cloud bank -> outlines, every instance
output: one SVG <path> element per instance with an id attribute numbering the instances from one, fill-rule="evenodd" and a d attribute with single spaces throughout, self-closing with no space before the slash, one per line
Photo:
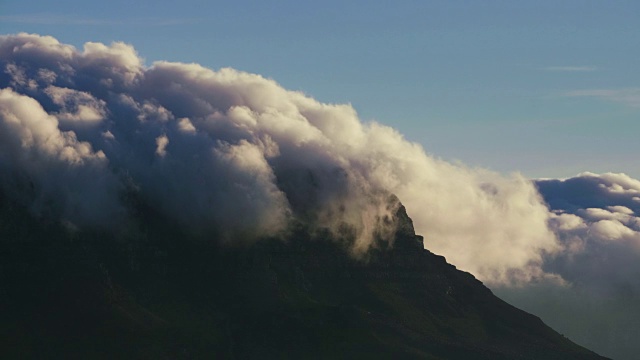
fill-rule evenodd
<path id="1" fill-rule="evenodd" d="M 419 145 L 406 141 L 395 129 L 373 122 L 363 123 L 350 105 L 323 104 L 301 93 L 285 90 L 271 79 L 231 69 L 211 70 L 196 64 L 157 62 L 146 68 L 133 47 L 123 43 L 86 43 L 81 51 L 52 37 L 26 34 L 0 36 L 0 85 L 2 89 L 0 166 L 3 190 L 28 202 L 36 213 L 50 212 L 77 225 L 96 224 L 126 215 L 126 206 L 120 201 L 122 192 L 134 190 L 148 202 L 173 219 L 202 233 L 215 232 L 219 238 L 253 240 L 263 235 L 275 235 L 293 218 L 338 232 L 345 231 L 355 235 L 354 250 L 367 250 L 380 226 L 380 219 L 388 214 L 387 196 L 394 193 L 405 204 L 428 248 L 448 255 L 452 262 L 488 281 L 523 281 L 547 275 L 541 269 L 544 254 L 559 252 L 558 241 L 547 225 L 551 215 L 531 182 L 518 174 L 506 178 L 491 172 L 452 164 L 426 154 Z"/>

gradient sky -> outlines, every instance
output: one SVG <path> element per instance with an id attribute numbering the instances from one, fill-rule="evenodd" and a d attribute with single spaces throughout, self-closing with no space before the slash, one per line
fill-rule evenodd
<path id="1" fill-rule="evenodd" d="M 287 88 L 302 91 L 324 102 L 353 104 L 363 120 L 375 120 L 394 127 L 434 155 L 503 172 L 521 171 L 528 177 L 567 177 L 583 171 L 622 172 L 640 178 L 637 135 L 640 131 L 640 3 L 636 1 L 375 1 L 208 1 L 200 0 L 170 1 L 126 1 L 120 0 L 95 2 L 71 0 L 49 1 L 0 0 L 0 33 L 28 32 L 49 35 L 80 48 L 86 41 L 123 41 L 133 45 L 149 64 L 157 60 L 195 62 L 211 68 L 230 67 L 271 77 Z"/>

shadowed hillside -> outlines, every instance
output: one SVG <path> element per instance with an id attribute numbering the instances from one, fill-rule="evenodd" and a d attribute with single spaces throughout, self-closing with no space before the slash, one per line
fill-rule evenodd
<path id="1" fill-rule="evenodd" d="M 303 358 L 512 359 L 597 359 L 602 358 L 578 346 L 543 324 L 541 320 L 501 301 L 472 276 L 447 263 L 444 258 L 422 249 L 422 238 L 414 234 L 413 225 L 402 206 L 390 222 L 396 229 L 393 249 L 382 242 L 359 260 L 348 254 L 347 245 L 331 239 L 329 234 L 300 225 L 292 225 L 286 240 L 264 239 L 251 246 L 220 247 L 208 239 L 192 236 L 142 204 L 135 205 L 135 221 L 112 232 L 81 232 L 44 219 L 35 219 L 23 208 L 4 199 L 0 200 L 0 306 L 0 357 L 5 359 L 80 358 L 100 359 Z"/>

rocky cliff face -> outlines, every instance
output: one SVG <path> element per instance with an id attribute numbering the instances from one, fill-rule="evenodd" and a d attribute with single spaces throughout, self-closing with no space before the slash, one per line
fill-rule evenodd
<path id="1" fill-rule="evenodd" d="M 286 240 L 267 239 L 248 247 L 220 247 L 209 241 L 196 240 L 148 209 L 139 213 L 134 231 L 108 232 L 78 232 L 53 222 L 33 218 L 17 205 L 0 200 L 0 306 L 0 358 L 152 358 L 156 359 L 245 358 L 360 358 L 455 359 L 597 359 L 601 357 L 572 343 L 536 318 L 501 301 L 470 274 L 457 270 L 442 257 L 425 250 L 402 206 L 392 221 L 396 228 L 393 248 L 383 244 L 357 259 L 350 255 L 342 243 L 330 240 L 327 232 L 311 231 L 303 225 L 295 226 Z"/>

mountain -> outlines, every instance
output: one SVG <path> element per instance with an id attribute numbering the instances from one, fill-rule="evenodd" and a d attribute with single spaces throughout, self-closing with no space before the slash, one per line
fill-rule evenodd
<path id="1" fill-rule="evenodd" d="M 383 241 L 365 255 L 350 255 L 347 243 L 338 241 L 328 232 L 301 224 L 292 225 L 285 239 L 265 239 L 251 245 L 221 245 L 200 235 L 191 234 L 142 203 L 136 205 L 134 220 L 120 229 L 79 230 L 70 225 L 33 216 L 27 209 L 3 196 L 0 200 L 0 308 L 0 357 L 4 359 L 193 359 L 210 358 L 233 359 L 271 358 L 488 359 L 603 359 L 552 330 L 539 319 L 504 302 L 470 274 L 456 269 L 440 256 L 423 249 L 422 238 L 414 233 L 412 222 L 401 205 L 390 223 L 394 229 L 393 246 Z"/>

